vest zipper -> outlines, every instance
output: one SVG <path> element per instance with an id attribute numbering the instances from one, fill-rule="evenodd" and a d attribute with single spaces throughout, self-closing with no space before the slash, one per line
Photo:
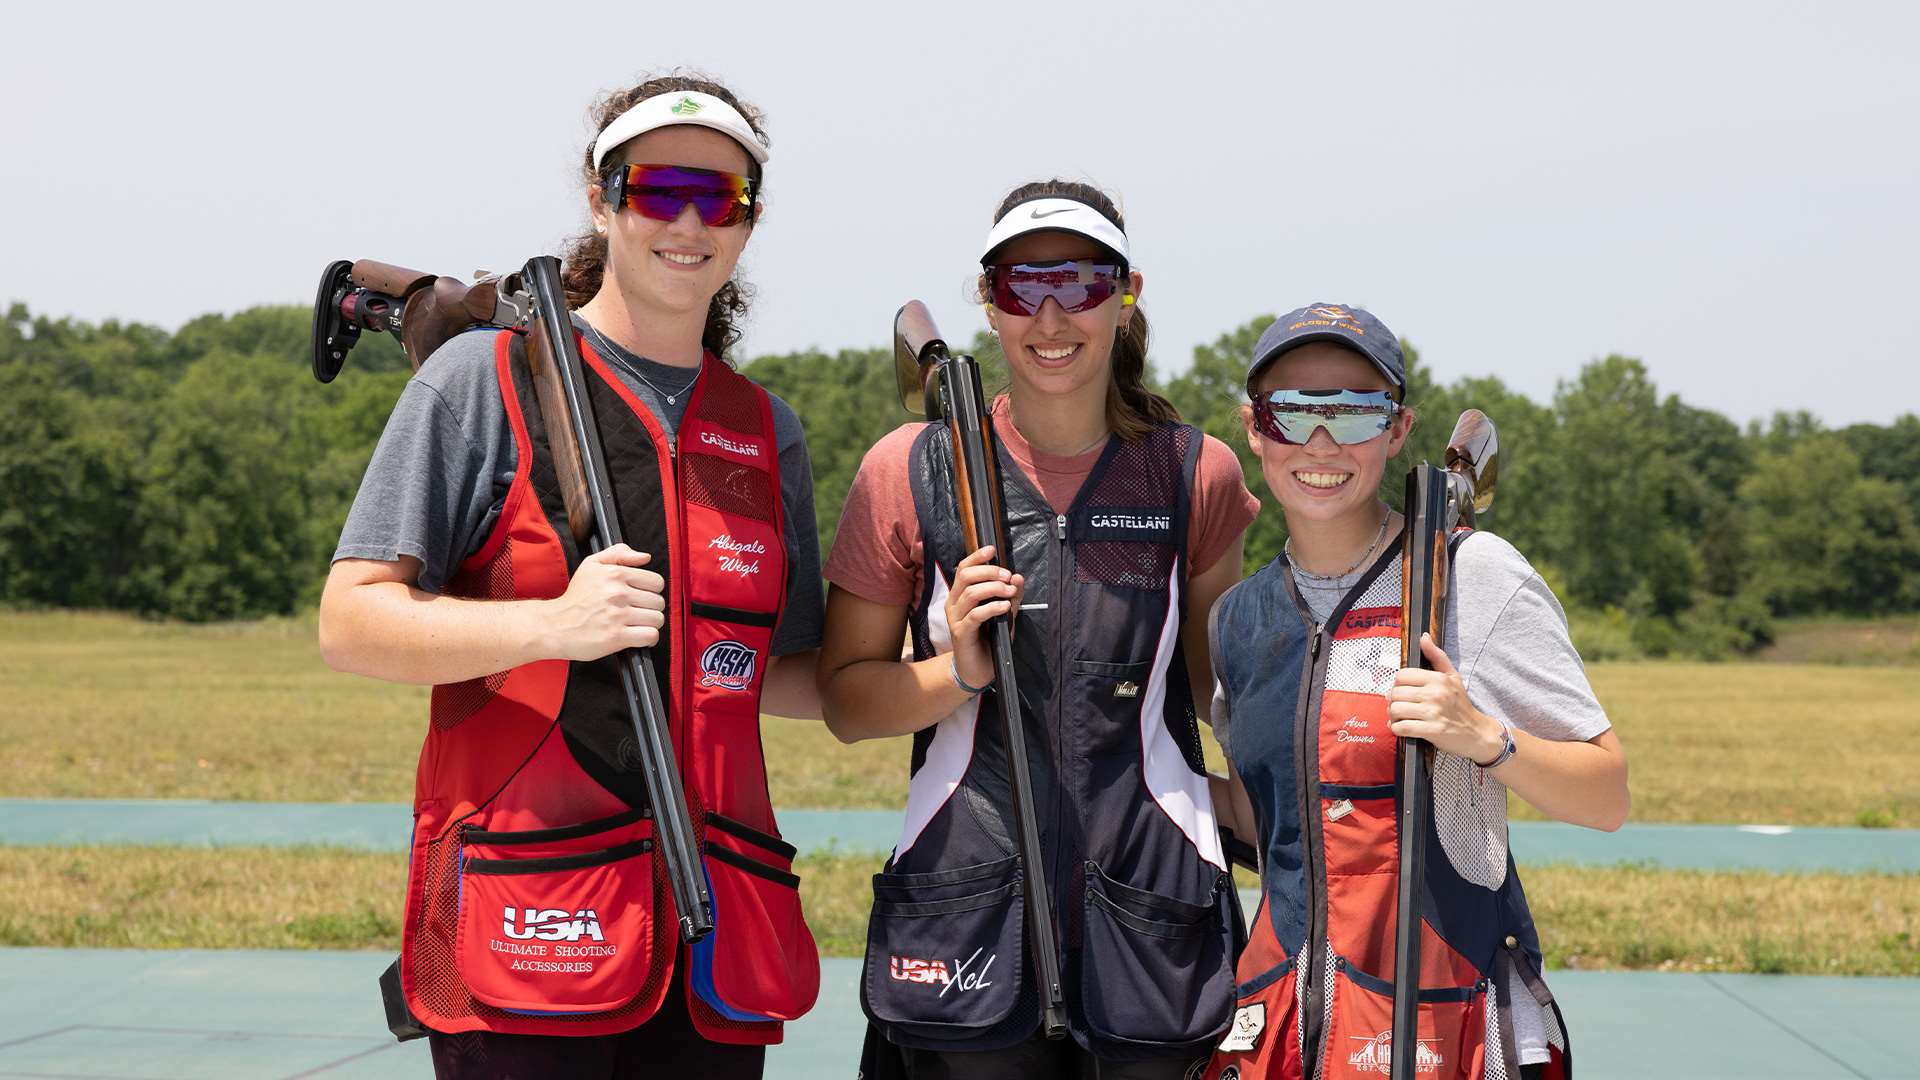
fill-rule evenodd
<path id="1" fill-rule="evenodd" d="M 1062 636 L 1057 633 L 1050 635 L 1054 642 L 1055 687 L 1052 695 L 1048 742 L 1052 757 L 1048 770 L 1052 777 L 1053 831 L 1054 842 L 1044 849 L 1054 865 L 1042 868 L 1053 884 L 1052 894 L 1057 912 L 1062 897 L 1074 895 L 1057 871 L 1064 862 L 1059 850 L 1068 830 L 1063 827 L 1064 794 L 1063 789 L 1068 780 L 1062 765 L 1064 761 L 1062 709 L 1066 698 L 1065 675 L 1065 649 Z M 1055 514 L 1057 570 L 1054 576 L 1054 592 L 1049 609 L 1056 628 L 1067 626 L 1066 600 L 1067 596 L 1066 581 L 1070 568 L 1071 551 L 1067 543 L 1066 514 Z M 1056 917 L 1056 932 L 1062 921 Z"/>
<path id="2" fill-rule="evenodd" d="M 669 471 L 674 489 L 664 501 L 668 521 L 669 551 L 669 590 L 678 589 L 679 597 L 668 597 L 669 619 L 678 617 L 672 628 L 672 641 L 678 648 L 681 663 L 675 667 L 672 714 L 680 718 L 675 740 L 675 760 L 681 772 L 683 790 L 692 788 L 688 752 L 692 722 L 690 693 L 681 690 L 692 685 L 694 657 L 686 646 L 687 612 L 690 608 L 690 554 L 687 550 L 686 520 L 681 495 L 685 489 L 681 461 L 677 455 L 677 432 L 665 435 L 669 456 Z M 695 821 L 696 838 L 704 836 L 704 821 Z M 689 816 L 694 817 L 691 803 L 688 808 Z"/>
<path id="3" fill-rule="evenodd" d="M 1296 738 L 1296 766 L 1300 784 L 1302 834 L 1305 846 L 1304 871 L 1307 899 L 1307 934 L 1301 958 L 1308 964 L 1299 974 L 1305 981 L 1302 1002 L 1304 1010 L 1303 1073 L 1310 1078 L 1319 1076 L 1317 1047 L 1322 1035 L 1323 997 L 1329 990 L 1321 984 L 1324 973 L 1324 896 L 1320 884 L 1324 874 L 1320 814 L 1318 804 L 1318 768 L 1317 721 L 1321 692 L 1320 662 L 1325 624 L 1315 623 L 1306 661 L 1307 686 L 1298 711 Z"/>

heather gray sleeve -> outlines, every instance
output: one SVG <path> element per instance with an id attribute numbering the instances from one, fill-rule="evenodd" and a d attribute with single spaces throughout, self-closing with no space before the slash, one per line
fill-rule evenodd
<path id="1" fill-rule="evenodd" d="M 790 569 L 785 606 L 771 643 L 771 655 L 780 656 L 818 648 L 823 638 L 824 606 L 811 465 L 802 424 L 791 406 L 769 391 L 779 463 L 786 552 Z"/>
<path id="2" fill-rule="evenodd" d="M 498 515 L 512 479 L 517 457 L 494 366 L 494 332 L 468 332 L 452 338 L 432 354 L 404 389 L 389 418 L 357 493 L 333 557 L 396 561 L 405 554 L 423 563 L 416 585 L 437 593 L 467 556 L 483 542 Z"/>
<path id="3" fill-rule="evenodd" d="M 1538 737 L 1560 741 L 1586 741 L 1611 727 L 1587 680 L 1581 659 L 1570 641 L 1564 610 L 1540 576 L 1512 545 L 1492 533 L 1476 532 L 1462 542 L 1455 556 L 1452 599 L 1448 613 L 1449 653 L 1468 688 L 1470 698 L 1478 708 Z"/>

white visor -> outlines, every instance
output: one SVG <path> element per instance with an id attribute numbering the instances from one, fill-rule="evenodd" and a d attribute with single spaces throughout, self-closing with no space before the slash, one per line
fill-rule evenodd
<path id="1" fill-rule="evenodd" d="M 997 221 L 990 232 L 981 255 L 983 264 L 1005 243 L 1027 233 L 1052 230 L 1064 231 L 1082 235 L 1105 247 L 1130 264 L 1126 235 L 1101 213 L 1085 203 L 1065 198 L 1041 198 L 1016 205 Z"/>
<path id="2" fill-rule="evenodd" d="M 657 94 L 638 103 L 611 122 L 596 140 L 593 150 L 594 170 L 598 173 L 606 157 L 620 145 L 648 131 L 664 127 L 683 124 L 703 126 L 726 134 L 740 144 L 757 163 L 764 165 L 769 159 L 768 151 L 739 112 L 720 98 L 705 93 L 689 91 Z"/>

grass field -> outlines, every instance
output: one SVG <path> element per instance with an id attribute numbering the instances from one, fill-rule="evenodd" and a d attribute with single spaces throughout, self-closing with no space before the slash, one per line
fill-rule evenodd
<path id="1" fill-rule="evenodd" d="M 428 692 L 332 673 L 319 662 L 311 622 L 297 619 L 208 627 L 156 624 L 96 613 L 0 613 L 0 797 L 140 797 L 312 801 L 408 801 Z M 1595 664 L 1589 673 L 1630 754 L 1635 821 L 1920 827 L 1920 730 L 1908 686 L 1912 667 L 1800 663 L 1733 664 Z M 396 949 L 404 857 L 324 849 L 0 848 L 0 945 Z M 1920 974 L 1920 875 L 1785 875 L 1545 866 L 1525 874 L 1554 965 L 1846 974 Z M 885 808 L 900 806 L 906 781 L 906 740 L 842 746 L 817 723 L 769 719 L 763 727 L 774 798 L 780 807 Z M 817 856 L 800 860 L 810 922 L 829 956 L 860 953 L 875 857 Z M 1798 626 L 1778 647 L 1809 657 L 1862 634 L 1859 624 Z"/>
<path id="2" fill-rule="evenodd" d="M 0 796 L 200 798 L 277 801 L 409 801 L 428 691 L 334 673 L 319 662 L 310 623 L 295 620 L 207 627 L 150 624 L 108 614 L 0 614 L 0 762 Z M 1629 752 L 1635 821 L 1920 827 L 1920 738 L 1909 668 L 1776 663 L 1712 664 L 1648 662 L 1593 665 L 1590 676 Z M 763 733 L 776 805 L 829 808 L 897 808 L 904 798 L 907 740 L 841 745 L 817 723 L 769 718 Z M 1515 817 L 1538 816 L 1516 803 Z"/>
<path id="3" fill-rule="evenodd" d="M 398 950 L 405 856 L 320 849 L 230 849 L 219 853 L 136 847 L 0 849 L 0 945 L 108 948 L 277 948 Z M 1549 867 L 1523 869 L 1551 966 L 1812 974 L 1920 975 L 1920 875 L 1786 875 Z M 816 856 L 799 861 L 805 910 L 824 955 L 861 956 L 876 857 Z"/>
<path id="4" fill-rule="evenodd" d="M 286 620 L 202 627 L 150 623 L 105 613 L 0 613 L 0 779 L 0 797 L 188 798 L 263 801 L 411 801 L 416 760 L 425 727 L 428 690 L 334 673 L 320 662 L 310 621 Z M 881 807 L 900 804 L 907 774 L 906 741 L 844 746 L 817 723 L 769 718 L 763 732 L 776 802 L 782 806 Z"/>

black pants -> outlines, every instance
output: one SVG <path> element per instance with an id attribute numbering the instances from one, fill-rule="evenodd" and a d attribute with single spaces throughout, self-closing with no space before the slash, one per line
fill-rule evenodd
<path id="1" fill-rule="evenodd" d="M 638 1028 L 620 1034 L 592 1036 L 549 1036 L 470 1032 L 455 1034 L 428 1033 L 435 1074 L 439 1080 L 624 1080 L 631 1078 L 700 1077 L 706 1080 L 761 1080 L 766 1047 L 720 1044 L 706 1040 L 693 1028 L 679 978 L 675 978 L 658 1013 Z"/>
<path id="2" fill-rule="evenodd" d="M 1097 1059 L 1069 1038 L 1051 1041 L 1038 1034 L 1025 1042 L 1002 1050 L 970 1052 L 944 1052 L 910 1049 L 902 1050 L 909 1080 L 1099 1080 L 1181 1080 L 1199 1076 L 1209 1057 L 1205 1056 L 1132 1062 L 1111 1062 Z"/>

